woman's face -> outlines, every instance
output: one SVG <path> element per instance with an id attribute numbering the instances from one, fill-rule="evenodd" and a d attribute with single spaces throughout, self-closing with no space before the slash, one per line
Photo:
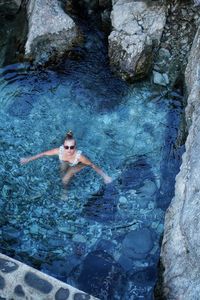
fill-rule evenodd
<path id="1" fill-rule="evenodd" d="M 65 140 L 64 143 L 64 148 L 68 155 L 73 155 L 75 153 L 76 147 L 76 143 L 74 139 L 70 140 Z"/>

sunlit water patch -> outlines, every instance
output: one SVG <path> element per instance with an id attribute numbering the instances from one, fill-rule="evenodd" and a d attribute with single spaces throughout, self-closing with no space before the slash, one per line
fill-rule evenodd
<path id="1" fill-rule="evenodd" d="M 90 52 L 90 57 L 78 63 L 71 61 L 55 70 L 37 72 L 29 69 L 29 65 L 13 65 L 1 70 L 0 96 L 1 120 L 0 127 L 1 149 L 0 157 L 1 181 L 0 217 L 1 231 L 1 251 L 102 299 L 152 299 L 157 274 L 156 270 L 159 255 L 160 241 L 163 230 L 164 212 L 173 194 L 175 177 L 180 161 L 181 150 L 177 142 L 178 130 L 182 108 L 178 93 L 165 96 L 159 95 L 148 82 L 130 86 L 112 76 L 107 66 L 92 58 Z M 42 151 L 60 146 L 67 129 L 72 129 L 77 140 L 78 148 L 96 164 L 114 178 L 112 184 L 104 185 L 100 177 L 87 167 L 72 179 L 67 192 L 62 186 L 59 169 L 59 162 L 57 157 L 39 159 L 24 166 L 19 165 L 20 157 L 32 155 Z"/>

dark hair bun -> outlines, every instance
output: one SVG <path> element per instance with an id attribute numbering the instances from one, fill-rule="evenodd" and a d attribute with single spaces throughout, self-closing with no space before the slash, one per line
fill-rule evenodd
<path id="1" fill-rule="evenodd" d="M 69 139 L 73 139 L 73 132 L 70 130 L 69 130 L 66 135 L 66 138 Z"/>

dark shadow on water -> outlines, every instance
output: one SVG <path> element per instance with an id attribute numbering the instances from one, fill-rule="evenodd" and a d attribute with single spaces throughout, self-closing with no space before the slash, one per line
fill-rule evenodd
<path id="1" fill-rule="evenodd" d="M 160 171 L 161 175 L 160 180 L 160 186 L 159 191 L 156 202 L 157 202 L 157 206 L 161 208 L 165 211 L 169 205 L 174 195 L 175 187 L 175 177 L 179 170 L 181 163 L 182 156 L 185 150 L 186 128 L 185 122 L 184 111 L 184 98 L 179 89 L 170 91 L 166 100 L 172 108 L 168 114 L 168 126 L 166 126 L 165 137 L 163 148 L 162 159 L 160 167 Z"/>

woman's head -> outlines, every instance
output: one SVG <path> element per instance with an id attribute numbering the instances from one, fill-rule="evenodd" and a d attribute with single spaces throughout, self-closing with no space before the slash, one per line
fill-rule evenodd
<path id="1" fill-rule="evenodd" d="M 65 150 L 68 150 L 66 151 L 72 154 L 75 152 L 76 146 L 76 142 L 74 138 L 73 137 L 73 133 L 70 129 L 66 134 L 64 141 L 64 146 Z"/>

